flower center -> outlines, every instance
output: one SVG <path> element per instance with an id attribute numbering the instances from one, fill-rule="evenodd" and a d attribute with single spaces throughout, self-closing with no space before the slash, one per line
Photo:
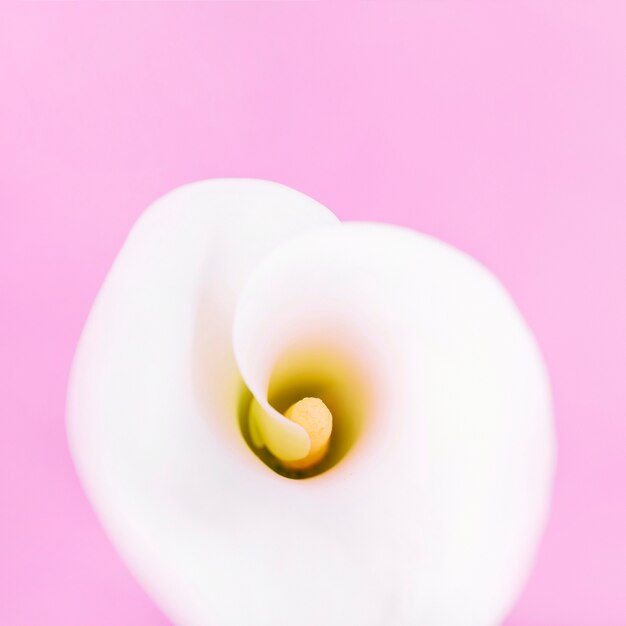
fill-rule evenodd
<path id="1" fill-rule="evenodd" d="M 308 445 L 302 446 L 297 442 L 272 449 L 271 442 L 276 433 L 268 432 L 276 423 L 258 400 L 249 394 L 240 411 L 240 424 L 243 435 L 252 451 L 267 465 L 279 474 L 292 478 L 307 478 L 322 473 L 340 461 L 356 442 L 367 421 L 373 386 L 369 375 L 349 352 L 336 345 L 331 347 L 316 342 L 293 347 L 279 358 L 273 367 L 267 390 L 267 401 L 270 407 L 283 417 L 301 427 L 308 438 Z"/>
<path id="2" fill-rule="evenodd" d="M 310 451 L 304 458 L 292 460 L 286 459 L 279 459 L 285 468 L 295 470 L 308 470 L 321 462 L 328 451 L 332 428 L 332 414 L 321 399 L 308 397 L 293 404 L 285 411 L 284 416 L 304 428 L 310 440 Z M 259 410 L 257 400 L 253 400 L 249 413 L 250 431 L 253 435 L 253 439 L 258 447 L 262 446 L 262 435 L 257 429 L 255 413 Z"/>

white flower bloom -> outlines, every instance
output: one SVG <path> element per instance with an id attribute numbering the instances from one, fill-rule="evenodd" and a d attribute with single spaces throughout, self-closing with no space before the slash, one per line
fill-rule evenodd
<path id="1" fill-rule="evenodd" d="M 81 479 L 102 523 L 132 571 L 174 622 L 186 626 L 488 626 L 500 623 L 521 589 L 547 514 L 554 454 L 549 384 L 536 344 L 513 302 L 493 276 L 472 259 L 435 239 L 383 224 L 341 223 L 322 205 L 284 186 L 257 180 L 214 180 L 182 187 L 156 202 L 134 226 L 93 306 L 75 357 L 68 396 L 68 436 Z M 294 402 L 309 396 L 323 399 L 332 413 L 331 445 L 320 464 L 300 474 L 284 466 L 307 455 L 312 444 L 305 428 L 281 414 Z"/>

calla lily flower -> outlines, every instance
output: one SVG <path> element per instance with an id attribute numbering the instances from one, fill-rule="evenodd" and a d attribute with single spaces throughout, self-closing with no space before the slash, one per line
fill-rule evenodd
<path id="1" fill-rule="evenodd" d="M 137 222 L 112 267 L 89 315 L 73 364 L 67 406 L 69 444 L 83 485 L 106 531 L 136 577 L 175 623 L 185 626 L 394 626 L 490 626 L 501 622 L 523 586 L 547 515 L 555 456 L 549 384 L 540 353 L 524 320 L 499 282 L 476 261 L 440 241 L 400 227 L 370 223 L 342 223 L 323 205 L 287 187 L 265 181 L 229 179 L 200 182 L 179 188 L 154 203 Z"/>

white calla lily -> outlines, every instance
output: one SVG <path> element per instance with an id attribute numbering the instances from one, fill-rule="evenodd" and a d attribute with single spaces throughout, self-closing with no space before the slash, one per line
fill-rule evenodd
<path id="1" fill-rule="evenodd" d="M 68 430 L 72 453 L 85 488 L 105 528 L 133 572 L 174 622 L 185 626 L 354 625 L 488 626 L 498 624 L 511 606 L 527 574 L 548 510 L 554 451 L 549 385 L 538 349 L 518 311 L 499 283 L 476 262 L 441 242 L 401 228 L 378 224 L 340 223 L 326 208 L 300 193 L 273 183 L 251 180 L 215 180 L 182 187 L 156 202 L 136 223 L 96 300 L 77 349 L 68 394 Z M 307 395 L 321 398 L 332 412 L 333 430 L 327 455 L 310 471 L 294 472 L 281 464 L 306 457 L 312 445 L 306 429 L 283 415 L 288 406 Z"/>

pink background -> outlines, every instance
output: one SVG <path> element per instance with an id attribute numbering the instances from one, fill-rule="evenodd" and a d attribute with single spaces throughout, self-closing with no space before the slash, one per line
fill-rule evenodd
<path id="1" fill-rule="evenodd" d="M 489 266 L 508 286 L 538 337 L 552 376 L 560 452 L 552 516 L 530 582 L 506 626 L 626 625 L 626 14 L 623 3 L 531 3 L 515 8 L 494 3 L 427 3 L 397 5 L 21 4 L 0 11 L 0 624 L 61 626 L 160 625 L 168 622 L 132 578 L 105 537 L 79 485 L 68 453 L 64 429 L 65 388 L 74 347 L 93 299 L 130 226 L 146 205 L 173 187 L 199 178 L 250 175 L 284 182 L 322 201 L 342 218 L 394 222 L 431 233 L 467 251 Z"/>

